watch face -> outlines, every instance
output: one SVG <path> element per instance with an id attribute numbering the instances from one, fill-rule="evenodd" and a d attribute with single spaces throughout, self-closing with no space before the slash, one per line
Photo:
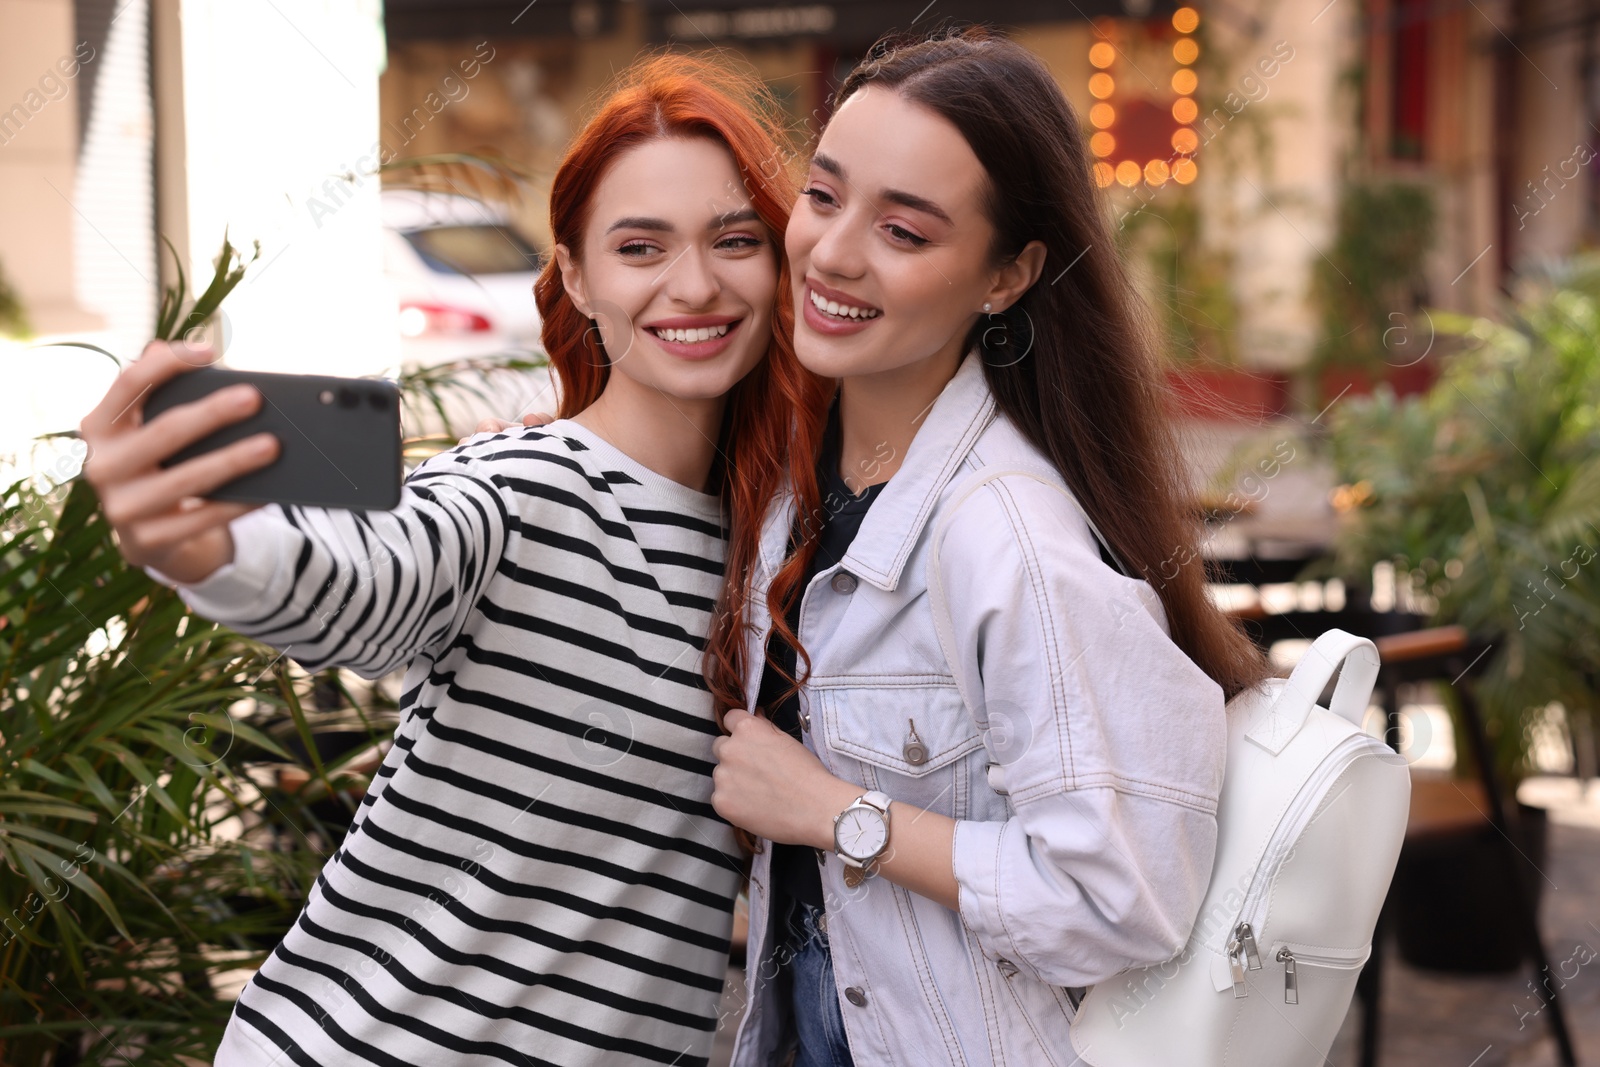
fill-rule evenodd
<path id="1" fill-rule="evenodd" d="M 840 818 L 836 826 L 835 837 L 839 851 L 845 856 L 863 862 L 876 856 L 885 846 L 887 839 L 887 824 L 882 814 L 876 810 L 858 807 L 847 810 Z"/>

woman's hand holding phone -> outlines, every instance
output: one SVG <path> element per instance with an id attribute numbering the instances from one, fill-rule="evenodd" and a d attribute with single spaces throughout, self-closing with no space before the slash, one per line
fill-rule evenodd
<path id="1" fill-rule="evenodd" d="M 177 405 L 146 422 L 143 416 L 143 400 L 154 388 L 184 372 L 212 364 L 218 356 L 210 347 L 154 341 L 117 377 L 102 400 L 80 423 L 79 432 L 88 447 L 84 476 L 97 493 L 122 557 L 133 566 L 150 566 L 184 584 L 197 583 L 234 559 L 234 546 L 227 524 L 262 504 L 204 500 L 200 498 L 245 473 L 270 465 L 279 455 L 280 443 L 272 433 L 259 433 L 167 468 L 161 462 L 215 431 L 252 415 L 261 407 L 262 395 L 250 385 L 220 390 L 194 402 Z"/>

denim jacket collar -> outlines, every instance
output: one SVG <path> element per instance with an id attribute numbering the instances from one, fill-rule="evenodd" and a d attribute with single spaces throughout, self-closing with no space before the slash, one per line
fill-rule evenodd
<path id="1" fill-rule="evenodd" d="M 921 427 L 917 431 L 901 465 L 871 507 L 842 562 L 842 568 L 882 590 L 895 590 L 903 569 L 940 496 L 995 413 L 996 404 L 986 382 L 981 354 L 975 349 L 969 352 L 931 407 Z M 793 512 L 793 492 L 788 488 L 768 513 L 761 537 L 761 554 L 766 574 L 774 574 L 783 559 Z"/>

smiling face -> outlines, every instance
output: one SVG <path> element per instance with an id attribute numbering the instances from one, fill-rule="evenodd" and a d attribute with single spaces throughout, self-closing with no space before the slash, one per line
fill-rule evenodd
<path id="1" fill-rule="evenodd" d="M 831 119 L 819 142 L 805 185 L 786 232 L 796 304 L 796 353 L 807 369 L 833 378 L 906 370 L 933 360 L 949 371 L 964 353 L 965 340 L 988 300 L 997 313 L 1022 293 L 1009 284 L 1011 271 L 993 261 L 994 227 L 982 209 L 990 179 L 958 128 L 932 111 L 882 87 L 868 86 L 848 98 Z"/>
<path id="2" fill-rule="evenodd" d="M 638 386 L 682 401 L 721 398 L 756 365 L 769 346 L 778 269 L 774 237 L 756 214 L 728 149 L 705 138 L 668 138 L 644 143 L 617 156 L 596 189 L 580 251 L 559 244 L 555 250 L 566 290 L 582 313 L 596 321 L 614 381 L 606 388 Z"/>

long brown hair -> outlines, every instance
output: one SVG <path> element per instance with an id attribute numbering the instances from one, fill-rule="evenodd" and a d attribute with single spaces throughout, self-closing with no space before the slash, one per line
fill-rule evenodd
<path id="1" fill-rule="evenodd" d="M 701 58 L 668 54 L 639 62 L 623 73 L 566 152 L 549 193 L 553 241 L 578 251 L 595 193 L 611 162 L 634 146 L 666 137 L 705 137 L 728 148 L 753 206 L 774 238 L 779 266 L 771 340 L 763 360 L 730 391 L 719 444 L 720 490 L 730 522 L 727 573 L 704 660 L 704 670 L 715 700 L 719 727 L 727 707 L 743 706 L 743 619 L 747 611 L 745 582 L 757 557 L 763 513 L 787 474 L 806 507 L 814 508 L 819 497 L 813 458 L 820 444 L 822 419 L 833 383 L 802 368 L 792 346 L 794 311 L 782 239 L 798 190 L 790 165 L 795 156 L 777 107 L 757 78 Z M 568 418 L 594 403 L 605 387 L 611 368 L 598 335 L 567 294 L 553 256 L 534 285 L 544 345 L 560 385 L 558 416 Z M 740 842 L 750 851 L 754 839 L 735 827 Z"/>
<path id="2" fill-rule="evenodd" d="M 1150 583 L 1161 599 L 1173 641 L 1231 697 L 1270 675 L 1264 656 L 1208 596 L 1199 542 L 1201 530 L 1168 416 L 1164 387 L 1148 320 L 1117 253 L 1090 169 L 1079 120 L 1045 66 L 1024 48 L 978 27 L 880 42 L 842 84 L 834 106 L 871 84 L 888 88 L 950 121 L 966 139 L 989 176 L 985 210 L 997 233 L 992 253 L 997 264 L 1016 256 L 1030 240 L 1041 240 L 1048 251 L 1042 276 L 1005 315 L 1002 326 L 981 319 L 968 341 L 981 347 L 986 379 L 1001 412 L 1053 463 L 1121 560 Z M 798 585 L 773 590 L 772 615 L 781 618 Z"/>

